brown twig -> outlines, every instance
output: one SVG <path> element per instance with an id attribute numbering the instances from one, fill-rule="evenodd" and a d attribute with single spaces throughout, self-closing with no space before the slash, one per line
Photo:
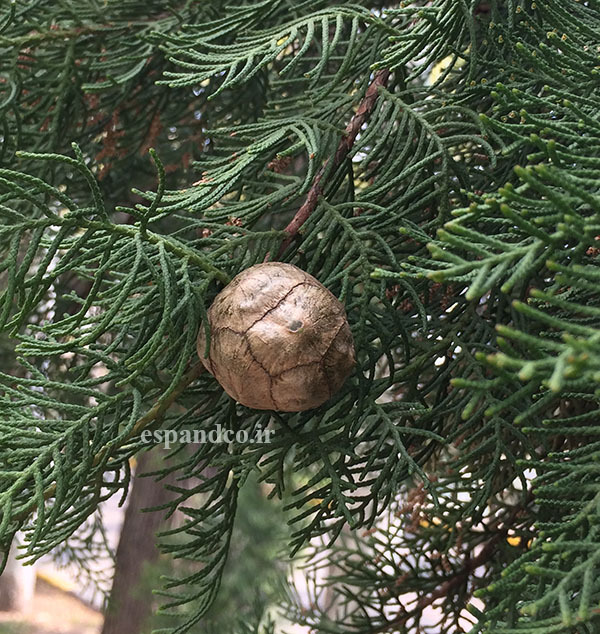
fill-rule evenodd
<path id="1" fill-rule="evenodd" d="M 447 596 L 456 588 L 467 582 L 472 572 L 489 561 L 493 557 L 497 544 L 505 538 L 518 516 L 534 498 L 531 491 L 524 502 L 514 507 L 509 516 L 501 525 L 496 524 L 495 528 L 496 532 L 484 545 L 480 552 L 473 558 L 467 557 L 463 568 L 429 594 L 420 598 L 411 610 L 387 622 L 381 626 L 372 630 L 373 634 L 386 632 L 391 629 L 395 630 L 405 625 L 409 619 L 413 618 L 432 605 L 436 600 Z"/>
<path id="2" fill-rule="evenodd" d="M 316 208 L 319 198 L 323 192 L 321 181 L 330 168 L 335 171 L 346 159 L 355 142 L 360 129 L 369 118 L 376 104 L 379 88 L 386 86 L 390 75 L 390 70 L 384 69 L 376 72 L 367 90 L 364 98 L 346 128 L 343 136 L 338 145 L 335 155 L 326 162 L 317 173 L 304 202 L 284 230 L 288 234 L 278 252 L 277 258 L 280 257 Z"/>

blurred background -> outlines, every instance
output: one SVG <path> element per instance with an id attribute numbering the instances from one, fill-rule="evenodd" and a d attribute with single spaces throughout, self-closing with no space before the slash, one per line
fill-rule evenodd
<path id="1" fill-rule="evenodd" d="M 161 512 L 145 512 L 141 509 L 160 505 L 169 493 L 160 481 L 136 475 L 132 481 L 127 504 L 121 507 L 116 496 L 101 505 L 96 517 L 82 528 L 72 539 L 32 566 L 22 565 L 18 558 L 18 548 L 13 552 L 7 569 L 0 579 L 0 634 L 134 634 L 148 634 L 153 630 L 173 625 L 172 619 L 155 613 L 160 600 L 151 590 L 162 587 L 161 575 L 181 574 L 181 568 L 173 570 L 174 563 L 156 550 L 156 531 L 172 528 L 181 518 L 173 516 L 167 520 Z M 291 566 L 284 556 L 285 540 L 289 535 L 281 504 L 267 498 L 268 491 L 255 481 L 249 480 L 244 486 L 227 569 L 218 598 L 210 612 L 192 632 L 209 633 L 239 631 L 238 627 L 256 625 L 271 621 L 277 632 L 284 623 L 274 608 L 284 595 Z M 137 474 L 148 471 L 162 461 L 159 448 L 141 455 L 134 467 Z M 287 632 L 303 632 L 307 630 L 285 623 Z"/>

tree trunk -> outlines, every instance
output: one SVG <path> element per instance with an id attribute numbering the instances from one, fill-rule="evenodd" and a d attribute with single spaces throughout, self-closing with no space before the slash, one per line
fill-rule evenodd
<path id="1" fill-rule="evenodd" d="M 16 559 L 18 539 L 18 534 L 11 548 L 7 565 L 0 579 L 0 611 L 12 611 L 25 612 L 30 609 L 34 593 L 36 576 L 34 566 L 24 566 L 21 561 Z"/>
<path id="2" fill-rule="evenodd" d="M 140 474 L 153 470 L 160 466 L 160 455 L 157 449 L 150 452 L 144 452 L 140 454 L 129 498 L 117 552 L 114 578 L 105 618 L 102 634 L 142 634 L 152 613 L 153 605 L 152 596 L 146 588 L 144 573 L 148 565 L 156 561 L 159 553 L 157 548 L 155 535 L 163 520 L 163 512 L 140 512 L 144 509 L 164 504 L 168 501 L 171 493 L 165 489 L 165 479 L 157 483 L 150 477 L 140 477 Z"/>

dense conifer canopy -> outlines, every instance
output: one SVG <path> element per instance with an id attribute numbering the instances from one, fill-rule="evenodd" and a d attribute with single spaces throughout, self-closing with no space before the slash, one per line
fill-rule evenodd
<path id="1" fill-rule="evenodd" d="M 165 609 L 177 615 L 172 631 L 182 633 L 200 622 L 216 595 L 230 544 L 239 489 L 251 472 L 288 505 L 294 529 L 290 552 L 313 550 L 314 604 L 306 611 L 291 587 L 287 615 L 323 633 L 492 631 L 498 633 L 596 632 L 600 626 L 600 448 L 598 436 L 600 364 L 600 129 L 599 96 L 600 6 L 596 0 L 439 0 L 404 2 L 109 0 L 4 2 L 0 4 L 0 323 L 3 358 L 0 376 L 0 550 L 6 551 L 16 531 L 25 530 L 30 561 L 68 540 L 106 497 L 127 492 L 131 458 L 142 449 L 144 429 L 190 429 L 275 427 L 271 444 L 209 444 L 174 451 L 170 467 L 185 480 L 173 505 L 186 519 L 162 539 L 165 553 L 195 562 L 190 575 L 165 582 Z M 233 276 L 264 259 L 287 261 L 312 274 L 344 303 L 356 347 L 357 369 L 340 392 L 320 408 L 295 414 L 255 411 L 235 404 L 208 373 L 200 373 L 194 344 L 211 301 Z M 315 572 L 334 560 L 335 577 L 324 580 Z M 269 631 L 257 623 L 239 632 Z"/>

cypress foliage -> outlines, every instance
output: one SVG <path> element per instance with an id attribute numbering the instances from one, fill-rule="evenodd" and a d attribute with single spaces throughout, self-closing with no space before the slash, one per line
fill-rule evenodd
<path id="1" fill-rule="evenodd" d="M 191 455 L 174 450 L 170 469 L 198 484 L 179 489 L 169 512 L 181 511 L 187 520 L 162 539 L 165 553 L 197 563 L 188 576 L 165 581 L 165 612 L 181 615 L 170 631 L 182 633 L 199 623 L 218 593 L 235 519 L 238 491 L 253 471 L 292 512 L 291 552 L 313 551 L 313 604 L 308 612 L 290 587 L 287 615 L 319 632 L 596 632 L 600 626 L 600 488 L 598 431 L 600 364 L 599 236 L 600 122 L 598 114 L 600 6 L 596 0 L 438 0 L 397 3 L 264 0 L 258 2 L 99 0 L 11 2 L 0 4 L 0 328 L 15 350 L 0 376 L 0 550 L 6 553 L 16 531 L 24 530 L 31 562 L 69 538 L 105 498 L 127 491 L 130 458 L 146 448 L 140 434 L 146 429 L 239 429 L 276 428 L 271 444 L 200 444 Z M 339 393 L 317 410 L 292 415 L 253 411 L 235 404 L 197 363 L 195 341 L 211 300 L 235 274 L 268 258 L 291 262 L 312 274 L 345 303 L 356 346 L 358 368 Z M 337 570 L 326 578 L 316 573 L 333 559 Z"/>

